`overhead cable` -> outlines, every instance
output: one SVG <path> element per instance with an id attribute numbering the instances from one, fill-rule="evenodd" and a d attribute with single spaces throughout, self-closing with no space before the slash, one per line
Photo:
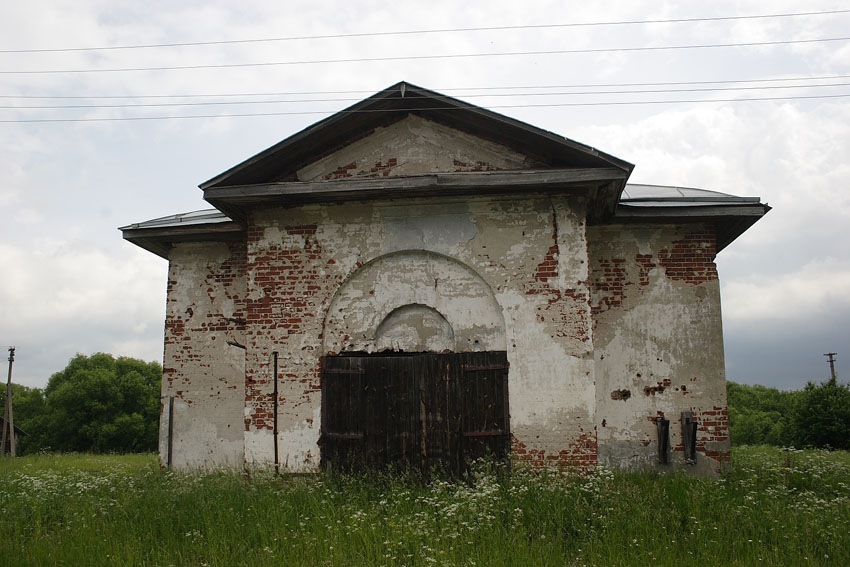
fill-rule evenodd
<path id="1" fill-rule="evenodd" d="M 520 56 L 576 54 L 625 52 L 679 50 L 768 46 L 773 45 L 804 44 L 849 41 L 850 37 L 792 40 L 686 45 L 651 46 L 612 48 L 596 48 L 480 53 L 419 55 L 310 60 L 290 61 L 219 64 L 137 67 L 119 68 L 85 69 L 21 70 L 0 70 L 0 74 L 58 74 L 67 73 L 71 74 L 94 73 L 163 71 L 260 67 L 308 65 L 343 63 L 383 62 L 415 60 L 434 60 Z"/>
<path id="2" fill-rule="evenodd" d="M 674 86 L 720 84 L 731 84 L 830 80 L 850 78 L 850 75 L 831 75 L 827 76 L 779 77 L 752 79 L 704 80 L 696 81 L 633 82 L 629 83 L 592 83 L 560 85 L 523 85 L 464 87 L 436 87 L 434 91 L 445 92 L 486 91 L 501 90 L 529 90 L 585 88 L 611 88 L 661 86 Z M 320 91 L 305 91 L 237 93 L 158 94 L 126 95 L 24 95 L 2 94 L 0 98 L 29 99 L 126 99 L 153 98 L 202 98 L 289 96 L 333 95 L 373 93 L 381 89 L 371 89 Z M 820 85 L 808 85 L 814 87 Z"/>
<path id="3" fill-rule="evenodd" d="M 494 93 L 468 94 L 463 98 L 528 97 L 553 96 L 608 95 L 635 94 L 660 94 L 710 92 L 721 92 L 753 90 L 803 89 L 850 86 L 848 82 L 840 83 L 809 85 L 776 85 L 678 89 L 645 89 L 569 92 Z M 89 105 L 79 104 L 26 106 L 22 105 L 0 105 L 0 109 L 32 110 L 41 109 L 86 109 L 109 108 L 155 108 L 172 107 L 273 104 L 290 104 L 326 102 L 357 102 L 358 98 L 333 98 L 321 99 L 314 98 L 310 99 L 218 101 L 152 103 L 122 104 L 93 104 Z M 422 99 L 437 100 L 453 98 L 446 96 L 410 96 L 406 97 L 411 100 Z"/>
<path id="4" fill-rule="evenodd" d="M 361 109 L 337 111 L 329 110 L 252 113 L 169 116 L 102 117 L 84 118 L 19 119 L 0 119 L 0 123 L 47 123 L 80 122 L 148 121 L 211 118 L 263 117 L 278 116 L 351 114 L 398 112 L 419 112 L 433 110 L 445 111 L 464 110 L 464 107 L 441 107 L 397 109 Z M 720 99 L 679 99 L 675 100 L 588 102 L 499 105 L 488 106 L 487 109 L 556 107 L 622 106 L 631 105 L 648 105 L 694 103 L 745 102 L 844 98 L 850 97 L 850 93 L 829 95 L 808 95 L 777 97 L 767 97 Z"/>
<path id="5" fill-rule="evenodd" d="M 836 10 L 772 14 L 711 17 L 634 20 L 527 25 L 451 28 L 389 31 L 356 33 L 245 39 L 149 44 L 78 47 L 22 49 L 0 49 L 0 53 L 45 53 L 145 49 L 204 46 L 274 42 L 391 36 L 498 31 L 527 30 L 608 26 L 706 22 L 798 17 L 842 14 L 850 12 L 848 9 Z"/>

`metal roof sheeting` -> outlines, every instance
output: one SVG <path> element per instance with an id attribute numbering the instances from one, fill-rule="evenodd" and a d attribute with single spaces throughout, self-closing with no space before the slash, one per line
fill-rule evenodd
<path id="1" fill-rule="evenodd" d="M 119 230 L 131 230 L 153 228 L 161 228 L 221 223 L 231 221 L 231 219 L 217 209 L 204 209 L 190 212 L 171 215 L 133 224 L 119 228 Z"/>
<path id="2" fill-rule="evenodd" d="M 620 205 L 636 205 L 644 207 L 710 206 L 725 205 L 733 205 L 759 203 L 760 199 L 756 197 L 741 197 L 725 193 L 695 188 L 639 184 L 627 184 L 620 199 Z"/>
<path id="3" fill-rule="evenodd" d="M 640 184 L 627 184 L 620 199 L 620 205 L 632 205 L 644 207 L 671 207 L 733 205 L 760 203 L 759 197 L 741 197 L 715 191 L 695 188 Z M 120 230 L 131 230 L 175 227 L 232 222 L 229 217 L 217 209 L 206 209 L 171 215 L 133 224 L 120 228 Z"/>

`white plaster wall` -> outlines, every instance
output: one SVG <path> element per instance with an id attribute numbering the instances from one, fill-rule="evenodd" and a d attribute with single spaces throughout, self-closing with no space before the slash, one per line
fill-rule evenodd
<path id="1" fill-rule="evenodd" d="M 599 279 L 603 274 L 600 259 L 624 259 L 622 279 L 623 291 L 622 304 L 603 309 L 596 317 L 594 331 L 600 459 L 609 465 L 657 469 L 657 432 L 653 418 L 664 416 L 670 420 L 670 445 L 681 450 L 681 411 L 693 411 L 701 421 L 714 422 L 714 413 L 726 410 L 725 379 L 719 287 L 716 277 L 695 283 L 669 277 L 659 257 L 674 247 L 692 227 L 676 226 L 619 225 L 591 228 L 590 262 L 596 263 Z M 698 434 L 707 451 L 728 452 L 728 440 L 715 440 L 723 435 L 710 427 Z M 689 472 L 716 473 L 721 464 L 703 454 L 697 457 L 697 466 L 684 466 Z M 683 453 L 675 450 L 670 453 L 671 467 L 683 467 Z M 645 263 L 655 265 L 642 274 L 637 255 L 643 255 Z M 597 305 L 608 291 L 599 291 L 593 302 Z M 624 400 L 623 392 L 630 393 Z"/>
<path id="2" fill-rule="evenodd" d="M 262 269 L 250 267 L 254 258 L 267 258 L 276 251 L 309 250 L 313 288 L 309 303 L 316 313 L 300 322 L 297 335 L 270 322 L 249 332 L 248 372 L 264 373 L 268 353 L 277 349 L 291 377 L 281 388 L 280 441 L 300 470 L 317 467 L 321 398 L 315 389 L 321 354 L 349 350 L 376 350 L 375 332 L 388 315 L 403 305 L 424 305 L 437 311 L 452 326 L 457 348 L 507 350 L 511 366 L 509 388 L 513 430 L 520 443 L 544 455 L 567 459 L 571 453 L 595 455 L 594 407 L 595 399 L 587 269 L 587 245 L 583 198 L 527 195 L 495 198 L 448 198 L 306 206 L 255 211 L 253 222 L 262 235 L 249 245 L 248 296 L 261 300 Z M 251 462 L 269 462 L 272 446 L 267 431 L 249 429 L 246 433 L 246 458 Z M 305 239 L 293 226 L 315 226 L 315 233 Z M 292 293 L 307 289 L 306 283 L 296 281 Z M 574 446 L 580 437 L 594 445 Z M 281 300 L 281 317 L 287 314 L 286 300 Z M 259 391 L 268 392 L 271 383 L 260 384 Z"/>
<path id="3" fill-rule="evenodd" d="M 479 275 L 464 264 L 445 256 L 420 249 L 396 252 L 373 259 L 350 276 L 335 294 L 328 310 L 324 332 L 324 354 L 346 351 L 374 352 L 379 350 L 379 328 L 391 314 L 406 306 L 423 305 L 442 316 L 448 327 L 441 334 L 452 335 L 453 342 L 447 349 L 453 352 L 486 351 L 505 350 L 504 321 L 501 310 L 490 288 Z M 399 350 L 390 342 L 384 349 Z"/>
<path id="4" fill-rule="evenodd" d="M 409 116 L 389 126 L 378 128 L 370 135 L 297 171 L 298 180 L 311 181 L 349 177 L 393 176 L 456 171 L 521 169 L 527 166 L 525 157 L 502 145 L 475 137 L 415 115 Z"/>
<path id="5" fill-rule="evenodd" d="M 244 277 L 221 268 L 232 261 L 230 248 L 224 243 L 192 243 L 175 245 L 169 256 L 169 290 L 167 299 L 165 356 L 159 450 L 161 461 L 165 464 L 168 450 L 169 398 L 174 397 L 172 452 L 173 466 L 177 468 L 199 468 L 223 466 L 242 466 L 243 456 L 245 351 L 226 342 L 242 342 L 242 334 L 230 320 L 239 316 L 238 298 L 244 293 Z M 223 275 L 226 281 L 215 281 Z"/>

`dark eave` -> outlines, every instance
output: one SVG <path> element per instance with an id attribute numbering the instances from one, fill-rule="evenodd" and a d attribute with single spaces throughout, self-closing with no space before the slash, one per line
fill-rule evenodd
<path id="1" fill-rule="evenodd" d="M 120 228 L 124 239 L 168 260 L 168 254 L 173 244 L 181 242 L 221 241 L 238 241 L 244 237 L 244 229 L 241 224 L 230 220 L 219 213 L 223 220 L 212 223 L 198 223 L 185 226 L 173 225 L 146 227 L 143 223 Z"/>
<path id="2" fill-rule="evenodd" d="M 560 169 L 449 173 L 307 182 L 284 182 L 207 188 L 204 192 L 205 200 L 234 218 L 241 218 L 245 207 L 261 204 L 284 206 L 316 202 L 338 202 L 342 201 L 466 195 L 485 195 L 528 192 L 567 192 L 579 190 L 590 192 L 598 206 L 591 216 L 600 217 L 614 209 L 629 172 L 616 168 L 574 168 Z"/>
<path id="3" fill-rule="evenodd" d="M 723 249 L 767 213 L 772 207 L 759 202 L 758 198 L 730 197 L 721 201 L 716 198 L 708 199 L 690 199 L 691 203 L 682 199 L 635 199 L 619 204 L 612 222 L 643 222 L 658 223 L 709 222 L 714 224 L 717 230 L 717 253 Z"/>
<path id="4" fill-rule="evenodd" d="M 215 187 L 255 185 L 281 181 L 294 181 L 296 170 L 370 134 L 379 127 L 394 123 L 412 113 L 462 131 L 509 147 L 538 161 L 546 167 L 559 168 L 615 168 L 629 175 L 634 165 L 585 145 L 474 105 L 407 83 L 401 82 L 315 124 L 263 151 L 200 185 L 204 191 Z"/>

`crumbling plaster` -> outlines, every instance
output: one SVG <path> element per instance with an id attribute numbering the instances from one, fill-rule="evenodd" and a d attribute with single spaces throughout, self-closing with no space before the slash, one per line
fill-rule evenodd
<path id="1" fill-rule="evenodd" d="M 355 271 L 336 292 L 329 308 L 324 327 L 324 354 L 331 354 L 347 351 L 375 352 L 379 350 L 406 350 L 397 344 L 379 345 L 379 329 L 391 315 L 403 310 L 412 313 L 424 311 L 412 307 L 419 305 L 429 308 L 432 312 L 430 319 L 440 325 L 440 335 L 443 339 L 450 334 L 454 341 L 445 349 L 455 352 L 506 350 L 504 320 L 500 307 L 487 283 L 467 266 L 449 257 L 423 250 L 406 250 L 380 256 Z M 424 351 L 441 352 L 445 348 L 429 348 L 425 345 L 417 345 Z M 408 347 L 407 352 L 417 352 Z"/>
<path id="2" fill-rule="evenodd" d="M 703 250 L 714 260 L 713 227 L 706 225 L 653 226 L 645 225 L 621 225 L 591 228 L 590 258 L 596 290 L 593 301 L 597 309 L 594 322 L 599 459 L 608 465 L 657 468 L 657 434 L 654 419 L 664 417 L 670 420 L 671 467 L 684 466 L 682 448 L 681 411 L 690 411 L 703 423 L 698 434 L 698 446 L 701 450 L 696 465 L 685 467 L 690 472 L 716 473 L 728 456 L 728 435 L 725 429 L 726 398 L 719 289 L 716 273 L 704 273 L 702 265 L 693 266 L 690 278 L 669 277 L 680 268 L 665 267 L 662 259 L 683 242 Z M 689 238 L 695 231 L 702 236 Z M 683 253 L 682 262 L 689 262 Z"/>
<path id="3" fill-rule="evenodd" d="M 162 385 L 162 418 L 160 422 L 160 455 L 164 460 L 168 454 L 169 398 L 173 398 L 172 450 L 173 466 L 181 468 L 197 468 L 241 465 L 243 458 L 245 351 L 234 344 L 242 344 L 241 303 L 245 288 L 244 269 L 244 256 L 236 247 L 221 243 L 183 243 L 176 246 L 170 251 L 166 315 L 164 379 Z"/>
<path id="4" fill-rule="evenodd" d="M 297 178 L 301 181 L 329 180 L 351 177 L 370 177 L 412 175 L 441 172 L 506 170 L 511 169 L 522 169 L 528 167 L 528 161 L 525 156 L 497 143 L 481 139 L 412 114 L 388 126 L 378 128 L 369 136 L 353 143 L 297 171 Z"/>
<path id="5" fill-rule="evenodd" d="M 583 197 L 530 195 L 521 197 L 392 201 L 269 209 L 254 213 L 248 248 L 248 297 L 278 315 L 248 328 L 248 373 L 260 398 L 267 400 L 270 387 L 269 355 L 276 349 L 291 379 L 281 384 L 280 432 L 290 445 L 286 457 L 308 469 L 318 465 L 318 378 L 320 356 L 345 351 L 377 351 L 376 331 L 389 315 L 404 306 L 424 305 L 440 314 L 451 326 L 457 350 L 507 350 L 511 366 L 509 386 L 513 433 L 527 445 L 558 455 L 565 439 L 593 432 L 593 373 Z M 268 461 L 272 444 L 267 440 L 268 424 L 254 426 L 250 407 L 245 456 L 250 461 Z M 281 250 L 290 259 L 296 250 L 309 257 L 309 267 L 299 265 L 294 278 L 291 269 L 283 270 L 270 281 L 265 267 Z M 298 313 L 297 334 L 284 321 L 292 311 L 289 299 L 269 297 L 270 293 L 288 297 L 307 297 L 311 314 Z M 291 446 L 292 432 L 304 445 Z M 310 227 L 307 235 L 295 227 Z"/>

